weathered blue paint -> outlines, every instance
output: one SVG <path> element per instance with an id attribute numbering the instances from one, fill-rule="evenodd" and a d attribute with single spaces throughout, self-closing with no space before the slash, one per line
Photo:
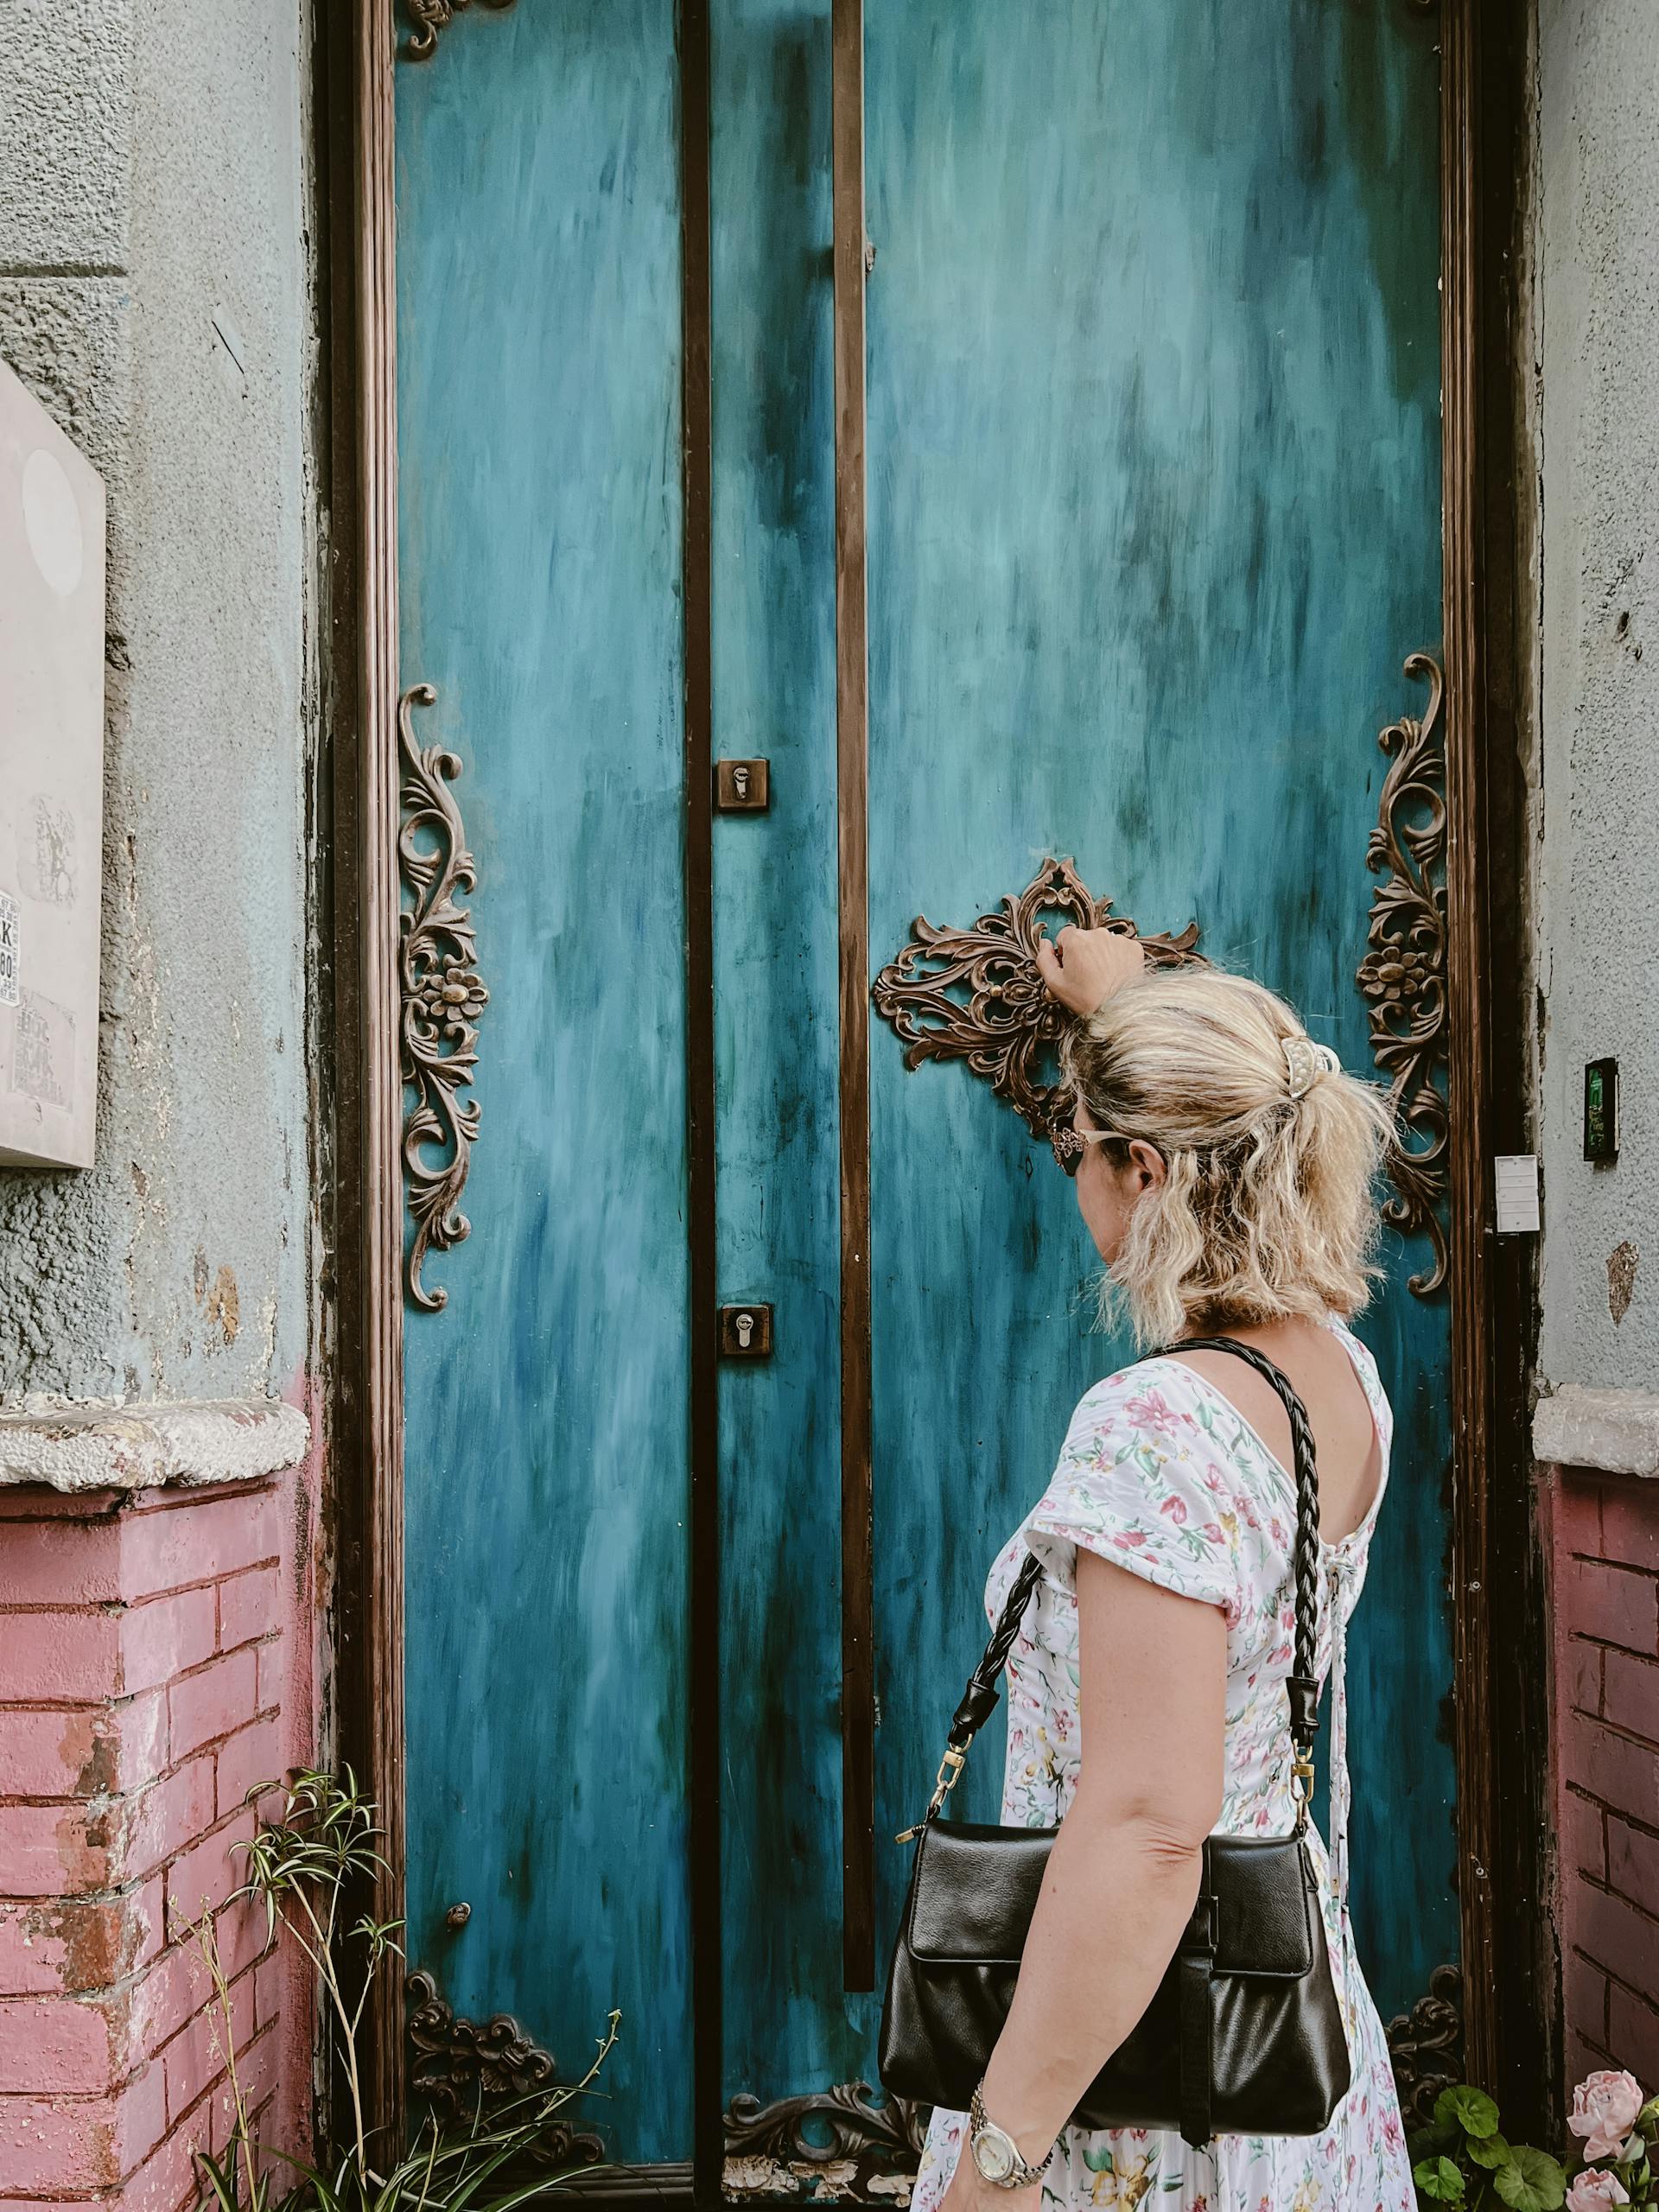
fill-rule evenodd
<path id="1" fill-rule="evenodd" d="M 634 2158 L 684 2158 L 690 2142 L 685 1763 L 685 1285 L 683 1114 L 679 206 L 672 0 L 539 0 L 514 16 L 457 22 L 433 66 L 397 75 L 403 681 L 431 680 L 441 697 L 429 724 L 467 763 L 460 791 L 480 878 L 473 906 L 490 999 L 476 1089 L 484 1119 L 465 1199 L 472 1239 L 427 1268 L 451 1293 L 447 1312 L 407 1317 L 409 1951 L 467 2014 L 512 2011 L 569 2072 L 582 2070 L 613 2004 L 625 2018 L 596 2116 Z M 444 1908 L 464 1897 L 474 1908 L 464 1933 L 445 1931 Z"/>
<path id="2" fill-rule="evenodd" d="M 1281 988 L 1352 1067 L 1369 1066 L 1366 1025 L 1355 986 L 1370 891 L 1363 861 L 1382 767 L 1374 733 L 1405 706 L 1401 660 L 1439 632 L 1437 66 L 1431 29 L 1389 7 L 1071 0 L 1021 24 L 955 0 L 870 0 L 868 35 L 868 229 L 879 254 L 869 291 L 872 941 L 878 959 L 904 942 L 912 914 L 966 921 L 1058 850 L 1147 928 L 1200 921 L 1210 955 Z M 906 1075 L 889 1036 L 874 1043 L 876 1497 L 882 1707 L 878 1834 L 899 1826 L 933 1770 L 941 1711 L 976 1648 L 979 1595 L 990 1554 L 1046 1478 L 1073 1399 L 1120 1351 L 1084 1333 L 1072 1296 L 1090 1260 L 1066 1185 L 983 1087 L 957 1070 Z M 1356 1904 L 1363 1948 L 1384 2007 L 1421 1993 L 1433 1964 L 1457 1955 L 1448 1746 L 1427 1738 L 1451 1681 L 1444 1588 L 1446 1311 L 1408 1300 L 1397 1268 L 1370 1333 L 1402 1414 L 1395 1482 L 1356 1645 Z M 995 1753 L 977 1762 L 965 1808 L 986 1815 L 998 1782 Z M 891 1919 L 906 1854 L 883 1856 Z"/>

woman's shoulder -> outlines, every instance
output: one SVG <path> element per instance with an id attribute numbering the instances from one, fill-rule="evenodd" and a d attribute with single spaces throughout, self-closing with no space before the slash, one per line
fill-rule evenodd
<path id="1" fill-rule="evenodd" d="M 1065 1455 L 1075 1457 L 1110 1446 L 1114 1459 L 1131 1454 L 1143 1442 L 1154 1443 L 1162 1453 L 1178 1441 L 1185 1455 L 1216 1446 L 1215 1425 L 1208 1416 L 1205 1383 L 1191 1367 L 1172 1357 L 1154 1354 L 1111 1372 L 1086 1390 L 1072 1414 L 1065 1441 Z"/>

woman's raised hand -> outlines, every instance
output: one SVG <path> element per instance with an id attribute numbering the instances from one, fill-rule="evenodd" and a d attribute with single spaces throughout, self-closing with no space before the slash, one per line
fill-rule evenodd
<path id="1" fill-rule="evenodd" d="M 1036 962 L 1050 995 L 1073 1013 L 1084 1017 L 1093 1013 L 1108 997 L 1144 969 L 1144 950 L 1138 937 L 1105 929 L 1084 930 L 1070 925 L 1061 930 L 1052 944 L 1039 926 L 1035 950 Z"/>

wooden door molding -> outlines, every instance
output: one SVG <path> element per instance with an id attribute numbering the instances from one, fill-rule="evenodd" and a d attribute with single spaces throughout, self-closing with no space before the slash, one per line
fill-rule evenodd
<path id="1" fill-rule="evenodd" d="M 1494 974 L 1520 978 L 1526 945 L 1524 772 L 1527 680 L 1516 289 L 1523 270 L 1524 45 L 1499 0 L 1441 0 L 1449 1262 L 1453 1332 L 1456 1736 L 1468 2072 L 1509 2096 L 1542 2097 L 1552 2075 L 1542 1953 L 1541 1621 L 1523 1418 L 1535 1318 L 1530 1253 L 1487 1236 L 1486 1158 L 1528 1148 L 1529 994 L 1518 986 L 1497 997 Z M 339 1071 L 334 1160 L 339 1355 L 330 1380 L 339 1565 L 338 1738 L 382 1809 L 386 1870 L 372 1909 L 394 1919 L 404 1906 L 403 1503 L 404 1189 L 400 1057 L 393 0 L 359 0 L 323 25 L 318 41 L 317 168 L 327 257 L 333 669 L 340 696 L 328 859 Z M 709 794 L 707 0 L 683 0 L 686 382 L 688 832 Z M 708 1286 L 695 1241 L 712 1248 L 713 1106 L 709 885 L 689 883 L 694 1303 Z M 718 2079 L 718 1859 L 707 1846 L 718 1802 L 692 1777 L 702 1878 L 699 2006 L 712 2005 L 713 2031 L 699 2027 L 697 2198 L 716 2202 L 722 2148 Z M 694 1359 L 691 1408 L 694 1574 L 714 1584 L 714 1355 Z M 401 1995 L 373 2018 L 368 2098 L 378 2121 L 395 2125 L 404 2107 L 406 2041 Z M 694 1728 L 718 1700 L 717 1658 L 706 1645 L 692 1654 Z M 429 54 L 454 1 L 431 0 L 416 24 Z M 710 1297 L 690 1315 L 700 1342 L 714 1327 Z"/>

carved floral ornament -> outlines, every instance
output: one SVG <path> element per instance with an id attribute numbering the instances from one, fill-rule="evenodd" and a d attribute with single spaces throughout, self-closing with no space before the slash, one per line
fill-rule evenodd
<path id="1" fill-rule="evenodd" d="M 474 0 L 403 0 L 404 13 L 411 26 L 411 35 L 400 49 L 403 59 L 419 61 L 429 59 L 435 51 L 439 35 L 459 13 L 464 12 L 474 4 Z M 515 0 L 479 0 L 479 4 L 493 12 L 505 12 L 517 3 Z"/>
<path id="2" fill-rule="evenodd" d="M 477 970 L 474 926 L 456 893 L 475 889 L 475 868 L 451 785 L 462 772 L 458 756 L 437 747 L 421 748 L 412 728 L 413 709 L 436 702 L 434 687 L 419 683 L 404 693 L 398 702 L 397 723 L 402 778 L 397 849 L 402 882 L 412 899 L 399 918 L 402 1077 L 410 1098 L 402 1135 L 408 1203 L 415 1230 L 404 1261 L 407 1295 L 422 1310 L 439 1311 L 447 1304 L 447 1291 L 426 1287 L 421 1276 L 429 1249 L 447 1250 L 470 1235 L 470 1223 L 459 1209 L 480 1118 L 478 1103 L 460 1096 L 473 1082 L 479 1021 L 489 999 Z"/>

